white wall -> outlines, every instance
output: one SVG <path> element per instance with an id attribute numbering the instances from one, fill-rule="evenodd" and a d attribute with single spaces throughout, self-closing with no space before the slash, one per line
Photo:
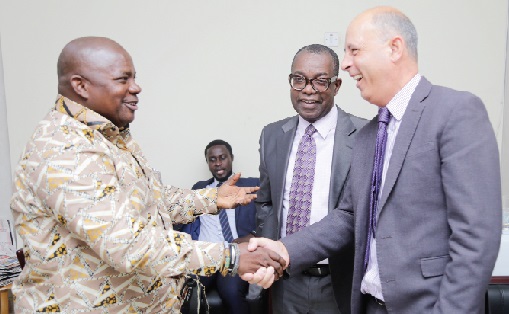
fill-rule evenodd
<path id="1" fill-rule="evenodd" d="M 14 168 L 24 145 L 37 123 L 52 105 L 56 95 L 56 61 L 61 48 L 70 40 L 80 36 L 95 35 L 111 37 L 123 45 L 132 55 L 137 71 L 138 82 L 144 89 L 140 96 L 140 109 L 132 127 L 135 138 L 139 141 L 152 165 L 161 170 L 165 183 L 189 188 L 195 181 L 210 177 L 203 156 L 204 147 L 211 139 L 222 138 L 232 143 L 235 156 L 234 169 L 250 176 L 258 176 L 258 139 L 261 129 L 265 124 L 294 114 L 289 98 L 287 78 L 294 53 L 302 46 L 312 43 L 323 43 L 324 32 L 340 32 L 340 46 L 334 48 L 342 58 L 344 31 L 349 21 L 364 9 L 380 4 L 378 0 L 360 2 L 340 0 L 306 1 L 299 0 L 261 1 L 119 1 L 16 1 L 0 0 L 0 31 L 4 64 L 12 164 Z M 439 0 L 415 1 L 388 1 L 403 11 L 414 21 L 419 33 L 420 72 L 434 83 L 474 92 L 484 100 L 500 141 L 503 106 L 503 85 L 506 44 L 507 1 Z M 345 82 L 336 99 L 337 103 L 347 111 L 368 118 L 375 114 L 375 108 L 362 100 L 352 81 L 345 73 L 340 73 Z"/>
<path id="2" fill-rule="evenodd" d="M 11 178 L 10 159 L 10 155 L 9 153 L 10 149 L 7 122 L 7 114 L 5 96 L 4 83 L 3 66 L 1 50 L 1 39 L 0 41 L 0 163 L 1 167 L 0 176 L 0 217 L 10 219 L 12 222 L 12 215 L 9 207 L 11 192 L 11 186 L 12 182 Z"/>

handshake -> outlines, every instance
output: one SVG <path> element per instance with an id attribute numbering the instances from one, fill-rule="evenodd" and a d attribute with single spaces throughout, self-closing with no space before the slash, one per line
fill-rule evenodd
<path id="1" fill-rule="evenodd" d="M 240 258 L 238 272 L 242 279 L 252 284 L 256 284 L 266 289 L 272 285 L 274 281 L 283 276 L 283 271 L 289 266 L 289 255 L 284 245 L 279 241 L 275 241 L 265 238 L 251 238 L 248 243 L 244 242 L 239 244 Z"/>
<path id="2" fill-rule="evenodd" d="M 245 242 L 240 243 L 234 240 L 238 245 L 240 255 L 238 268 L 236 271 L 242 279 L 250 283 L 254 283 L 265 288 L 270 287 L 274 281 L 278 279 L 283 275 L 283 271 L 289 264 L 289 258 L 287 250 L 281 242 L 263 238 L 250 238 L 249 243 Z M 257 191 L 260 187 L 238 187 L 235 185 L 240 177 L 240 173 L 237 173 L 227 180 L 218 190 L 217 207 L 222 209 L 227 208 L 233 208 L 238 205 L 244 205 L 249 203 L 256 198 L 256 194 L 252 193 Z M 242 241 L 248 240 L 244 238 Z"/>

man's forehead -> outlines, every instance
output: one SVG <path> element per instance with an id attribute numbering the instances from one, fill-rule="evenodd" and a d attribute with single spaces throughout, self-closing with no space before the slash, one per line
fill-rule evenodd
<path id="1" fill-rule="evenodd" d="M 123 74 L 134 75 L 135 70 L 134 65 L 131 58 L 129 54 L 123 50 L 109 49 L 100 49 L 91 51 L 87 53 L 83 54 L 81 59 L 82 65 L 90 69 L 104 70 L 113 71 L 119 74 Z"/>
<path id="2" fill-rule="evenodd" d="M 373 39 L 377 35 L 378 31 L 374 24 L 369 20 L 360 20 L 356 22 L 349 25 L 345 34 L 345 48 L 348 48 L 349 45 L 358 45 L 363 42 L 367 42 Z"/>
<path id="3" fill-rule="evenodd" d="M 314 71 L 320 71 L 324 73 L 322 74 L 327 74 L 328 70 L 326 71 L 324 72 L 324 67 L 325 68 L 330 66 L 332 72 L 333 65 L 333 61 L 332 56 L 325 52 L 317 53 L 305 51 L 301 51 L 296 57 L 292 65 L 292 72 L 297 73 L 297 72 L 313 70 Z"/>
<path id="4" fill-rule="evenodd" d="M 220 153 L 228 152 L 228 151 L 225 145 L 215 145 L 213 146 L 212 146 L 207 150 L 207 154 L 211 155 L 214 150 L 218 152 L 215 153 L 219 153 L 219 151 L 224 151 Z"/>
<path id="5" fill-rule="evenodd" d="M 82 54 L 87 57 L 91 59 L 108 59 L 115 58 L 129 60 L 131 59 L 130 55 L 123 48 L 119 46 L 94 46 L 83 49 Z"/>

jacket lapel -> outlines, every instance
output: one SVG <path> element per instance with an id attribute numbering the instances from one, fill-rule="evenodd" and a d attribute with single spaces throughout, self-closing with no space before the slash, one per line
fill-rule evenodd
<path id="1" fill-rule="evenodd" d="M 329 195 L 328 210 L 329 212 L 335 208 L 338 204 L 336 204 L 341 192 L 349 170 L 351 158 L 351 150 L 353 146 L 353 138 L 351 135 L 357 130 L 347 114 L 338 107 L 338 118 L 334 138 L 334 146 L 332 160 L 330 185 L 329 190 Z"/>
<path id="2" fill-rule="evenodd" d="M 275 187 L 275 191 L 280 191 L 277 202 L 279 211 L 278 214 L 278 226 L 281 222 L 281 216 L 283 204 L 283 194 L 284 192 L 287 167 L 288 167 L 289 157 L 295 135 L 298 122 L 298 115 L 290 119 L 281 127 L 282 133 L 277 137 L 276 144 L 277 151 L 276 156 L 277 174 L 273 177 L 278 178 L 277 184 Z"/>
<path id="3" fill-rule="evenodd" d="M 210 179 L 206 181 L 206 184 L 201 188 L 206 188 L 206 187 L 214 182 L 214 177 L 210 178 Z"/>
<path id="4" fill-rule="evenodd" d="M 411 98 L 399 128 L 385 180 L 379 207 L 379 211 L 381 212 L 394 186 L 402 167 L 403 163 L 421 117 L 423 110 L 425 106 L 423 102 L 429 94 L 431 90 L 431 83 L 422 77 Z"/>

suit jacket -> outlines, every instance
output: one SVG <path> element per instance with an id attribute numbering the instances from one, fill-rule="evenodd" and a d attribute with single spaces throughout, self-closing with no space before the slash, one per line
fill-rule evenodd
<path id="1" fill-rule="evenodd" d="M 298 123 L 298 115 L 269 124 L 263 128 L 260 138 L 260 188 L 255 202 L 257 209 L 257 236 L 267 237 L 276 240 L 280 238 L 281 229 L 283 198 L 286 174 L 291 150 Z M 338 108 L 338 117 L 334 139 L 331 180 L 329 190 L 328 211 L 333 210 L 339 203 L 348 175 L 350 166 L 352 149 L 356 133 L 367 121 L 351 115 Z M 336 275 L 337 286 L 345 289 L 335 290 L 336 297 L 342 296 L 342 301 L 337 303 L 341 306 L 348 306 L 341 311 L 349 314 L 349 302 L 352 273 L 353 249 L 349 253 L 337 258 L 331 255 L 329 263 L 341 266 L 335 269 Z"/>
<path id="2" fill-rule="evenodd" d="M 256 208 L 253 202 L 252 202 L 244 206 L 237 206 L 235 209 L 235 224 L 238 236 L 242 237 L 247 235 L 254 231 L 256 227 Z M 183 225 L 181 231 L 190 234 L 193 240 L 198 240 L 200 232 L 200 219 L 198 218 L 192 223 Z M 245 178 L 241 177 L 238 181 L 236 185 L 240 187 L 250 187 L 259 186 L 260 182 L 258 178 L 250 178 L 252 177 Z M 193 185 L 192 190 L 205 188 L 213 182 L 215 178 L 212 178 L 206 181 L 200 181 Z"/>
<path id="3" fill-rule="evenodd" d="M 472 94 L 433 85 L 423 77 L 414 92 L 402 120 L 395 143 L 380 201 L 377 228 L 377 257 L 384 299 L 389 313 L 484 313 L 484 295 L 497 257 L 501 236 L 501 192 L 498 148 L 494 133 L 482 101 Z M 369 194 L 377 128 L 376 117 L 359 132 L 353 154 L 350 179 L 340 206 L 325 219 L 294 235 L 282 240 L 290 253 L 291 271 L 296 271 L 331 254 L 336 254 L 355 241 L 354 276 L 352 290 L 352 313 L 361 313 L 363 309 L 360 287 L 364 273 L 363 262 L 366 247 L 369 216 Z"/>

